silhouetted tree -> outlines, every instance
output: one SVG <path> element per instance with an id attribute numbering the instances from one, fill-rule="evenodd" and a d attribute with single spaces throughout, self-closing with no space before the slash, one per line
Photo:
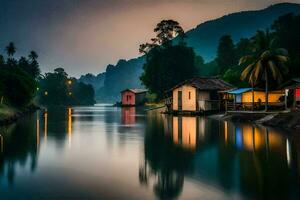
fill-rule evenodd
<path id="1" fill-rule="evenodd" d="M 188 47 L 182 42 L 176 45 L 172 45 L 171 41 L 174 37 L 179 36 L 183 38 L 184 34 L 183 30 L 180 26 L 179 23 L 173 20 L 164 20 L 158 23 L 154 31 L 157 34 L 150 45 L 146 44 L 141 45 L 140 52 L 146 53 L 146 62 L 143 67 L 144 71 L 140 78 L 142 82 L 151 92 L 156 94 L 159 100 L 163 97 L 165 91 L 169 89 L 180 82 L 189 78 L 196 76 L 199 70 L 197 69 L 196 64 L 199 64 L 201 61 L 200 57 L 196 58 L 196 56 L 192 48 Z"/>
<path id="2" fill-rule="evenodd" d="M 156 32 L 156 37 L 151 39 L 151 43 L 147 43 L 143 44 L 140 45 L 139 52 L 145 54 L 147 53 L 156 46 L 169 44 L 170 41 L 174 38 L 178 36 L 181 38 L 179 39 L 183 39 L 185 36 L 183 29 L 177 21 L 171 20 L 162 20 L 161 22 L 157 24 L 154 30 L 155 34 Z"/>
<path id="3" fill-rule="evenodd" d="M 11 58 L 16 52 L 16 48 L 13 42 L 10 42 L 9 44 L 5 49 L 8 56 L 9 57 Z"/>
<path id="4" fill-rule="evenodd" d="M 299 28 L 300 20 L 300 15 L 296 15 L 293 13 L 289 13 L 291 14 L 287 14 L 280 17 L 273 23 L 272 28 L 275 32 L 273 33 L 276 35 L 278 43 L 279 46 L 288 50 L 290 59 L 287 63 L 290 73 L 289 72 L 289 77 L 299 77 L 300 75 L 300 67 L 299 69 L 300 61 L 300 26 Z"/>
<path id="5" fill-rule="evenodd" d="M 226 70 L 236 65 L 237 65 L 237 61 L 235 51 L 235 47 L 231 38 L 231 36 L 227 35 L 221 36 L 217 52 L 217 58 L 216 60 L 218 64 L 219 68 L 219 73 L 222 74 L 226 72 Z"/>
<path id="6" fill-rule="evenodd" d="M 34 51 L 30 51 L 30 53 L 28 57 L 29 57 L 31 61 L 36 61 L 38 57 L 38 54 Z"/>

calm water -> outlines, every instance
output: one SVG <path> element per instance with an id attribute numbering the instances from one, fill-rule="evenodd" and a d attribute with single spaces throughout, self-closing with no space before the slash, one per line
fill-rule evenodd
<path id="1" fill-rule="evenodd" d="M 11 126 L 0 129 L 1 160 L 0 167 L 0 199 L 174 199 L 258 199 L 262 198 L 277 199 L 299 199 L 300 191 L 300 133 L 286 133 L 273 129 L 245 124 L 236 124 L 221 122 L 206 118 L 186 117 L 169 117 L 153 112 L 146 112 L 132 108 L 121 109 L 100 105 L 93 107 L 76 107 L 71 110 L 57 109 L 52 109 L 45 113 L 37 113 Z"/>

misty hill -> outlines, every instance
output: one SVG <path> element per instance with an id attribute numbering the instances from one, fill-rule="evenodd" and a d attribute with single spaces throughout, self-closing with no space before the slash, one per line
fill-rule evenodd
<path id="1" fill-rule="evenodd" d="M 231 35 L 235 42 L 242 38 L 248 38 L 254 35 L 257 30 L 270 28 L 270 27 L 275 19 L 282 15 L 292 12 L 299 14 L 300 12 L 300 4 L 284 3 L 273 5 L 265 9 L 256 11 L 247 11 L 230 14 L 214 20 L 208 21 L 199 25 L 195 28 L 187 32 L 187 36 L 186 40 L 187 44 L 195 49 L 196 53 L 204 58 L 206 62 L 213 60 L 216 56 L 217 47 L 220 37 L 226 34 Z M 100 78 L 99 83 L 95 82 L 91 83 L 95 86 L 97 100 L 101 102 L 114 102 L 119 100 L 120 91 L 127 88 L 138 88 L 142 87 L 139 78 L 142 72 L 142 67 L 144 62 L 144 58 L 140 57 L 126 61 L 127 60 L 121 60 L 115 65 L 108 65 L 104 76 L 105 76 L 104 80 Z M 84 80 L 83 82 L 89 83 Z"/>
<path id="2" fill-rule="evenodd" d="M 92 85 L 95 91 L 97 91 L 104 86 L 105 74 L 106 73 L 101 73 L 97 75 L 96 76 L 90 73 L 89 73 L 85 75 L 82 75 L 79 79 L 80 82 L 84 82 L 83 83 Z"/>
<path id="3" fill-rule="evenodd" d="M 236 42 L 242 38 L 248 38 L 254 35 L 255 32 L 259 29 L 264 29 L 269 28 L 275 19 L 282 15 L 292 12 L 296 13 L 300 13 L 300 4 L 284 3 L 274 5 L 262 10 L 254 11 L 247 11 L 230 14 L 214 20 L 208 21 L 199 25 L 194 29 L 187 32 L 187 44 L 192 47 L 193 47 L 197 54 L 202 56 L 207 62 L 215 58 L 218 44 L 220 37 L 224 35 L 231 35 L 233 40 Z"/>
<path id="4" fill-rule="evenodd" d="M 96 94 L 96 100 L 99 102 L 114 102 L 119 101 L 120 95 L 120 91 L 121 91 L 127 88 L 143 88 L 139 79 L 142 72 L 142 67 L 144 63 L 144 57 L 138 57 L 140 58 L 131 59 L 127 61 L 122 59 L 118 61 L 117 65 L 108 65 L 105 73 L 102 73 L 96 76 L 89 74 L 82 76 L 79 80 L 85 83 L 90 83 L 94 87 Z"/>

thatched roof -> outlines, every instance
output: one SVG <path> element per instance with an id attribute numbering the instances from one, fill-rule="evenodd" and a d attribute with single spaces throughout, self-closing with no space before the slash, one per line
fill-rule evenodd
<path id="1" fill-rule="evenodd" d="M 196 77 L 182 82 L 171 89 L 172 90 L 173 90 L 184 85 L 188 85 L 196 88 L 200 90 L 228 90 L 234 88 L 232 85 L 216 77 Z"/>

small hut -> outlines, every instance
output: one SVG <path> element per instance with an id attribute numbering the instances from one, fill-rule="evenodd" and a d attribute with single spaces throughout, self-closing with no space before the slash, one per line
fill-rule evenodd
<path id="1" fill-rule="evenodd" d="M 141 89 L 126 89 L 122 91 L 121 92 L 121 105 L 124 106 L 137 106 L 141 105 L 145 102 L 147 90 Z"/>
<path id="2" fill-rule="evenodd" d="M 234 89 L 221 92 L 224 93 L 227 101 L 227 109 L 234 109 L 232 110 L 245 109 L 252 108 L 254 102 L 254 108 L 258 108 L 263 105 L 265 105 L 266 99 L 266 94 L 264 90 L 255 88 L 254 89 L 250 88 L 237 88 L 239 89 Z M 284 99 L 285 94 L 284 90 L 277 90 L 275 91 L 269 91 L 268 94 L 268 104 L 271 106 L 282 106 L 282 108 L 285 104 Z"/>
<path id="3" fill-rule="evenodd" d="M 216 77 L 198 77 L 191 79 L 187 80 L 177 85 L 170 90 L 172 94 L 171 111 L 176 112 L 191 112 L 212 111 L 216 111 L 220 109 L 221 101 L 223 98 L 220 96 L 219 91 L 226 90 L 233 88 L 232 85 Z"/>

